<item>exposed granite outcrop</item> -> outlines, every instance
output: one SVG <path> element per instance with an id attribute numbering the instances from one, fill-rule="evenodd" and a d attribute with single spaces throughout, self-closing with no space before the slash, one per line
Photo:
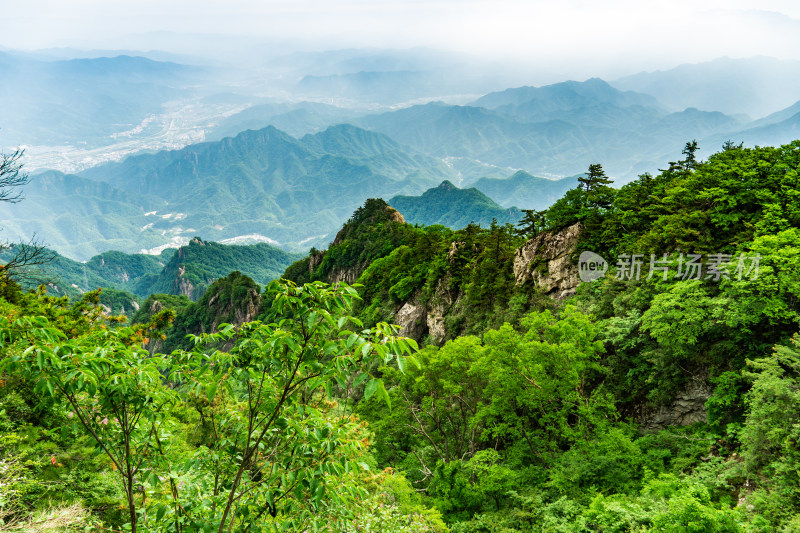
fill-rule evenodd
<path id="1" fill-rule="evenodd" d="M 238 327 L 247 322 L 253 321 L 258 313 L 261 305 L 261 295 L 256 289 L 247 289 L 247 293 L 243 301 L 222 301 L 219 294 L 214 294 L 208 301 L 207 306 L 210 308 L 216 308 L 216 315 L 212 323 L 210 331 L 216 331 L 219 325 L 223 320 Z"/>
<path id="2" fill-rule="evenodd" d="M 577 223 L 554 233 L 542 233 L 527 242 L 516 251 L 513 266 L 514 274 L 517 285 L 532 282 L 546 294 L 558 300 L 563 299 L 573 294 L 580 282 L 578 268 L 572 258 L 583 229 L 582 223 Z"/>
<path id="3" fill-rule="evenodd" d="M 700 422 L 704 423 L 708 420 L 705 404 L 713 392 L 711 387 L 704 378 L 696 377 L 684 389 L 677 393 L 671 405 L 642 413 L 639 417 L 642 428 L 650 430 L 657 430 L 668 426 L 689 425 Z"/>
<path id="4" fill-rule="evenodd" d="M 427 326 L 427 311 L 426 306 L 419 301 L 419 294 L 401 306 L 395 316 L 395 323 L 401 327 L 399 335 L 416 339 L 420 339 L 426 334 Z"/>
<path id="5" fill-rule="evenodd" d="M 445 326 L 445 320 L 448 314 L 459 304 L 461 294 L 454 294 L 450 289 L 451 279 L 449 273 L 438 280 L 434 291 L 424 303 L 422 299 L 422 293 L 418 289 L 413 296 L 398 309 L 392 321 L 401 327 L 400 334 L 420 341 L 427 335 L 433 343 L 440 344 L 445 340 L 447 332 Z"/>
<path id="6" fill-rule="evenodd" d="M 334 284 L 342 282 L 349 284 L 355 283 L 358 278 L 369 266 L 370 261 L 364 261 L 348 267 L 336 267 L 329 271 L 322 279 L 328 283 Z M 314 274 L 323 262 L 325 256 L 328 251 L 324 250 L 311 253 L 308 262 L 308 271 L 310 275 Z M 382 209 L 382 214 L 392 222 L 404 224 L 407 223 L 401 213 L 389 205 L 385 205 Z M 349 222 L 338 232 L 330 246 L 339 246 L 347 240 L 354 228 Z M 371 220 L 367 220 L 360 222 L 363 224 L 369 224 Z"/>
<path id="7" fill-rule="evenodd" d="M 573 263 L 573 255 L 583 227 L 580 222 L 555 233 L 543 233 L 527 242 L 516 251 L 513 268 L 517 285 L 532 282 L 543 290 L 545 294 L 557 299 L 562 299 L 574 293 L 580 281 L 577 265 Z M 415 292 L 413 296 L 398 308 L 392 321 L 401 327 L 401 334 L 419 340 L 427 336 L 436 344 L 442 343 L 447 337 L 445 322 L 447 316 L 459 308 L 463 294 L 451 291 L 451 275 L 447 274 L 437 281 L 436 289 L 424 302 L 420 291 Z M 452 243 L 447 256 L 448 262 L 454 262 L 460 249 L 465 243 L 456 241 Z"/>

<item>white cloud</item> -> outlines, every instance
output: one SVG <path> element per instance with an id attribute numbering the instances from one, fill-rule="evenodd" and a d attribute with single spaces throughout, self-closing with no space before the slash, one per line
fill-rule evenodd
<path id="1" fill-rule="evenodd" d="M 356 46 L 381 46 L 404 47 L 424 45 L 539 62 L 625 62 L 637 66 L 670 64 L 679 61 L 710 59 L 721 55 L 746 56 L 760 54 L 800 60 L 800 3 L 790 0 L 739 0 L 673 1 L 594 0 L 536 1 L 501 0 L 492 2 L 472 0 L 393 1 L 381 0 L 205 0 L 70 0 L 29 0 L 6 12 L 0 22 L 0 45 L 13 48 L 38 48 L 52 46 L 141 47 L 143 40 L 123 36 L 158 31 L 247 35 L 308 42 L 317 47 Z"/>

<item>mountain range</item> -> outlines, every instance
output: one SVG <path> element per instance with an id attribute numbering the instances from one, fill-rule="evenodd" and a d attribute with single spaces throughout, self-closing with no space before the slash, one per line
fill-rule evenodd
<path id="1" fill-rule="evenodd" d="M 188 243 L 195 235 L 228 244 L 263 242 L 298 251 L 327 244 L 343 221 L 368 197 L 418 196 L 446 181 L 456 189 L 473 187 L 487 197 L 474 199 L 472 211 L 426 213 L 409 204 L 409 217 L 458 226 L 483 208 L 501 215 L 497 208 L 543 209 L 559 198 L 592 163 L 600 163 L 619 185 L 644 172 L 656 172 L 678 158 L 686 141 L 699 139 L 701 157 L 724 143 L 781 144 L 798 137 L 800 102 L 752 122 L 741 112 L 730 114 L 705 109 L 702 99 L 664 101 L 656 86 L 692 79 L 693 67 L 680 67 L 670 72 L 645 74 L 608 83 L 595 77 L 584 82 L 569 81 L 540 87 L 524 86 L 487 93 L 462 105 L 440 102 L 386 107 L 345 105 L 351 93 L 332 103 L 272 101 L 259 103 L 242 91 L 202 96 L 203 105 L 227 110 L 203 133 L 210 141 L 169 150 L 141 153 L 74 173 L 47 171 L 34 175 L 20 205 L 0 205 L 0 223 L 5 241 L 27 240 L 34 234 L 68 257 L 84 260 L 107 250 L 154 253 Z M 53 137 L 40 128 L 34 136 L 40 142 L 67 142 L 82 137 L 84 128 L 95 127 L 97 143 L 163 108 L 165 99 L 192 93 L 187 87 L 210 72 L 202 68 L 129 56 L 51 61 L 1 53 L 0 72 L 7 75 L 0 91 L 13 104 L 0 132 L 13 135 L 21 116 L 40 111 L 25 102 L 51 102 L 53 110 L 40 113 L 73 123 Z M 380 63 L 376 56 L 346 52 L 318 57 L 319 77 L 390 79 L 365 75 Z M 702 89 L 713 94 L 738 66 L 774 73 L 783 63 L 758 59 L 718 61 Z M 426 71 L 410 67 L 416 60 L 412 54 L 390 69 L 395 76 Z M 21 81 L 49 80 L 44 88 L 37 85 L 29 94 L 10 81 L 16 76 Z M 85 93 L 87 108 L 70 106 L 68 100 Z M 334 57 L 338 66 L 325 71 L 322 59 Z M 745 96 L 731 96 L 730 106 L 740 105 Z M 760 90 L 762 102 L 771 93 Z M 81 113 L 73 122 L 68 113 Z M 698 105 L 681 109 L 684 102 Z M 784 100 L 791 90 L 782 88 Z"/>
<path id="2" fill-rule="evenodd" d="M 715 134 L 737 131 L 744 125 L 740 118 L 691 108 L 671 113 L 647 95 L 619 91 L 598 78 L 581 83 L 565 82 L 542 88 L 524 87 L 489 94 L 466 106 L 458 106 L 435 102 L 362 118 L 356 124 L 385 134 L 402 143 L 433 156 L 467 158 L 503 167 L 522 169 L 537 175 L 572 175 L 585 171 L 589 164 L 601 161 L 611 175 L 628 180 L 641 172 L 650 171 L 680 152 L 685 142 Z"/>
<path id="3" fill-rule="evenodd" d="M 662 104 L 674 111 L 682 110 L 690 106 L 709 111 L 715 110 L 728 114 L 744 114 L 754 118 L 759 118 L 788 106 L 800 99 L 797 89 L 800 84 L 800 61 L 791 61 L 759 56 L 747 58 L 732 58 L 726 57 L 694 64 L 684 64 L 668 70 L 639 73 L 610 82 L 617 89 L 636 91 L 654 96 Z"/>
<path id="4" fill-rule="evenodd" d="M 386 136 L 343 124 L 298 140 L 270 126 L 258 131 L 250 130 L 218 142 L 193 145 L 183 149 L 129 157 L 126 161 L 98 166 L 73 176 L 51 171 L 34 177 L 26 192 L 26 200 L 20 204 L 0 206 L 0 220 L 7 240 L 18 240 L 37 232 L 48 244 L 68 256 L 82 260 L 110 248 L 130 252 L 181 244 L 198 234 L 212 240 L 232 243 L 267 242 L 305 249 L 322 243 L 365 198 L 420 193 L 456 173 L 441 161 L 412 150 L 406 150 Z"/>

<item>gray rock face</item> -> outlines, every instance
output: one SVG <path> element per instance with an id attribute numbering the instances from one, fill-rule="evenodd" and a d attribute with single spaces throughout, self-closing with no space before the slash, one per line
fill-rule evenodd
<path id="1" fill-rule="evenodd" d="M 363 272 L 366 268 L 366 266 L 360 267 L 345 269 L 344 268 L 338 269 L 333 269 L 328 276 L 329 283 L 334 284 L 342 282 L 349 284 L 353 284 Z"/>
<path id="2" fill-rule="evenodd" d="M 707 418 L 705 403 L 713 392 L 705 379 L 695 378 L 688 384 L 686 388 L 677 394 L 672 404 L 644 414 L 641 418 L 641 424 L 644 429 L 655 430 L 669 426 L 682 425 L 689 425 L 700 422 L 706 422 Z"/>
<path id="3" fill-rule="evenodd" d="M 397 312 L 395 316 L 395 321 L 397 325 L 402 326 L 399 335 L 416 339 L 421 339 L 425 333 L 426 325 L 426 308 L 418 302 L 416 298 L 405 303 Z"/>
<path id="4" fill-rule="evenodd" d="M 577 223 L 553 234 L 549 233 L 543 233 L 528 241 L 515 252 L 514 263 L 513 267 L 516 284 L 521 285 L 531 281 L 546 294 L 558 300 L 563 299 L 573 294 L 580 282 L 578 269 L 572 257 L 583 228 L 582 223 Z"/>
<path id="5" fill-rule="evenodd" d="M 445 318 L 458 301 L 460 295 L 453 295 L 449 289 L 451 279 L 449 274 L 438 280 L 436 288 L 426 307 L 427 312 L 426 321 L 430 337 L 438 344 L 442 343 L 446 335 L 445 324 Z"/>
<path id="6" fill-rule="evenodd" d="M 393 322 L 401 327 L 400 335 L 411 337 L 418 341 L 427 334 L 435 344 L 441 344 L 446 337 L 445 318 L 458 301 L 458 295 L 452 295 L 449 289 L 450 276 L 447 275 L 438 280 L 435 291 L 428 301 L 423 303 L 419 291 L 396 312 Z"/>
<path id="7" fill-rule="evenodd" d="M 516 251 L 513 267 L 516 283 L 520 285 L 532 281 L 548 295 L 557 299 L 562 299 L 574 293 L 580 281 L 577 264 L 573 264 L 573 255 L 583 227 L 579 222 L 554 234 L 547 233 L 541 234 L 527 242 Z M 433 293 L 427 301 L 422 302 L 420 292 L 416 293 L 398 309 L 392 321 L 402 327 L 401 334 L 420 340 L 427 334 L 434 343 L 441 344 L 446 337 L 445 318 L 460 306 L 462 295 L 451 291 L 449 274 L 439 279 Z M 463 242 L 453 242 L 447 257 L 450 262 L 454 261 Z"/>

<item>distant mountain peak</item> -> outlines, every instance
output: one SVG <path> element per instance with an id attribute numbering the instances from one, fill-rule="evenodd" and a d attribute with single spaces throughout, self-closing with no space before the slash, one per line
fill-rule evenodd
<path id="1" fill-rule="evenodd" d="M 489 93 L 475 101 L 471 105 L 493 109 L 504 109 L 508 111 L 512 109 L 523 108 L 532 106 L 551 111 L 561 111 L 599 104 L 613 104 L 625 107 L 633 106 L 660 107 L 658 101 L 650 95 L 631 91 L 621 91 L 600 78 L 595 77 L 582 82 L 571 80 L 539 87 L 525 86 Z"/>
<path id="2" fill-rule="evenodd" d="M 521 217 L 521 212 L 516 208 L 504 208 L 482 192 L 475 188 L 460 189 L 447 179 L 438 186 L 427 190 L 420 196 L 395 196 L 388 203 L 403 212 L 410 223 L 429 225 L 441 224 L 456 230 L 474 222 L 487 227 L 495 218 L 500 224 L 509 223 L 516 223 Z"/>

